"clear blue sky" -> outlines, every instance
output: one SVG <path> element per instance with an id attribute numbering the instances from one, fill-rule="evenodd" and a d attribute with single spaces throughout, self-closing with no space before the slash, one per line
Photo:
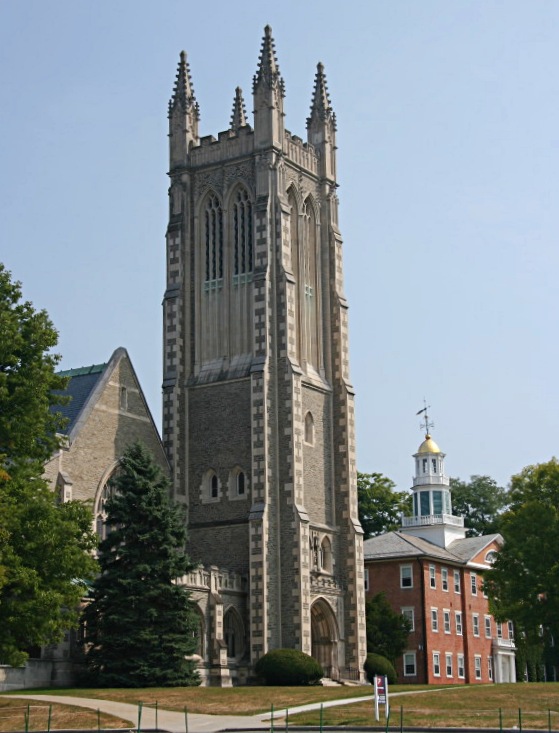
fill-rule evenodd
<path id="1" fill-rule="evenodd" d="M 161 369 L 161 301 L 164 290 L 164 238 L 167 210 L 167 109 L 180 49 L 187 51 L 201 114 L 201 134 L 215 134 L 228 127 L 235 86 L 242 86 L 251 111 L 251 86 L 265 23 L 271 23 L 286 90 L 286 127 L 304 138 L 316 62 L 323 61 L 338 122 L 338 164 L 347 297 L 350 304 L 352 380 L 356 388 L 358 466 L 361 471 L 380 471 L 409 488 L 413 454 L 422 439 L 416 414 L 427 397 L 435 427 L 432 434 L 446 452 L 449 475 L 489 474 L 503 484 L 526 464 L 545 461 L 558 452 L 559 390 L 558 292 L 559 254 L 559 2 L 552 0 L 349 0 L 261 2 L 188 2 L 184 0 L 0 0 L 0 70 L 3 101 L 0 110 L 0 256 L 36 307 L 46 308 L 59 331 L 64 368 L 104 362 L 120 344 L 128 349 L 155 417 L 159 425 Z"/>

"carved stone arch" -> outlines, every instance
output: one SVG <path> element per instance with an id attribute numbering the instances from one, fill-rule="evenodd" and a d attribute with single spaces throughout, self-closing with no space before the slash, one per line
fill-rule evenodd
<path id="1" fill-rule="evenodd" d="M 200 498 L 202 503 L 211 503 L 218 502 L 220 498 L 221 486 L 217 472 L 212 468 L 207 469 L 202 478 L 202 482 L 200 490 Z"/>
<path id="2" fill-rule="evenodd" d="M 239 188 L 245 190 L 251 202 L 254 204 L 255 198 L 255 194 L 254 187 L 249 184 L 248 182 L 243 179 L 238 179 L 231 182 L 227 187 L 223 197 L 223 205 L 225 210 L 230 211 L 233 200 L 236 193 Z"/>
<path id="3" fill-rule="evenodd" d="M 295 199 L 297 206 L 297 213 L 301 213 L 302 206 L 304 199 L 301 192 L 299 188 L 294 181 L 291 181 L 286 190 L 286 195 L 288 199 Z"/>
<path id="4" fill-rule="evenodd" d="M 324 572 L 329 573 L 333 573 L 333 562 L 332 543 L 330 539 L 327 535 L 324 535 L 321 541 L 320 554 L 321 552 L 321 568 Z"/>
<path id="5" fill-rule="evenodd" d="M 325 676 L 336 678 L 339 672 L 338 665 L 338 654 L 339 632 L 335 612 L 331 605 L 325 597 L 318 597 L 311 605 L 311 654 L 322 666 Z"/>
<path id="6" fill-rule="evenodd" d="M 223 622 L 223 636 L 227 649 L 227 657 L 231 660 L 241 660 L 245 654 L 245 628 L 241 616 L 235 607 L 231 605 L 224 609 Z"/>
<path id="7" fill-rule="evenodd" d="M 100 538 L 103 539 L 107 536 L 107 529 L 105 524 L 106 514 L 105 503 L 113 492 L 110 485 L 110 480 L 116 473 L 120 464 L 120 457 L 112 462 L 105 470 L 99 482 L 95 493 L 94 502 L 94 514 L 93 519 L 94 529 Z"/>
<path id="8" fill-rule="evenodd" d="M 194 602 L 193 605 L 193 609 L 196 615 L 196 627 L 193 633 L 196 639 L 196 647 L 194 653 L 196 655 L 203 659 L 205 658 L 206 648 L 206 623 L 204 613 L 202 609 L 198 603 Z"/>
<path id="9" fill-rule="evenodd" d="M 314 419 L 311 411 L 310 410 L 306 412 L 304 420 L 304 442 L 310 445 L 314 445 L 314 436 L 315 432 Z"/>
<path id="10" fill-rule="evenodd" d="M 229 500 L 246 499 L 248 495 L 249 483 L 247 474 L 241 466 L 237 465 L 230 471 L 229 478 Z"/>

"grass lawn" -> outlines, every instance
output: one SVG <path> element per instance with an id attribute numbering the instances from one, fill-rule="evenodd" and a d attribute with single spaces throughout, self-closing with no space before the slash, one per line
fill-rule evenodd
<path id="1" fill-rule="evenodd" d="M 551 710 L 551 728 L 559 731 L 559 683 L 536 684 L 452 686 L 434 689 L 423 686 L 393 686 L 390 693 L 424 691 L 419 694 L 407 694 L 392 697 L 390 725 L 395 730 L 399 728 L 401 705 L 404 724 L 434 727 L 449 726 L 499 727 L 499 708 L 502 713 L 503 728 L 519 727 L 518 709 L 522 708 L 522 727 L 548 729 L 548 710 Z M 249 715 L 269 711 L 273 703 L 275 710 L 306 704 L 361 696 L 370 698 L 373 690 L 370 686 L 358 687 L 314 687 L 300 688 L 280 687 L 196 688 L 98 689 L 57 689 L 26 691 L 30 698 L 35 694 L 69 695 L 151 705 L 157 702 L 160 708 L 181 711 L 186 707 L 190 713 Z M 375 726 L 373 703 L 369 700 L 323 710 L 323 725 Z M 97 714 L 83 709 L 72 709 L 62 705 L 54 705 L 52 728 L 97 727 Z M 0 695 L 0 731 L 24 730 L 25 700 L 8 700 Z M 46 729 L 48 706 L 34 707 L 31 702 L 30 730 Z M 320 710 L 289 715 L 289 725 L 319 725 Z M 102 727 L 130 727 L 129 723 L 102 716 Z"/>
<path id="2" fill-rule="evenodd" d="M 28 731 L 46 730 L 48 726 L 49 712 L 49 705 L 38 701 L 29 700 L 29 709 L 25 700 L 19 699 L 12 699 L 0 696 L 0 732 L 9 731 L 24 731 L 26 727 L 26 716 L 28 713 Z M 64 705 L 52 704 L 51 729 L 89 728 L 97 729 L 99 723 L 96 711 Z M 130 728 L 130 723 L 108 715 L 100 714 L 100 727 L 115 728 Z"/>
<path id="3" fill-rule="evenodd" d="M 536 684 L 515 684 L 452 686 L 437 691 L 392 697 L 390 721 L 391 727 L 399 728 L 401 712 L 404 726 L 455 727 L 499 727 L 499 708 L 501 711 L 503 728 L 519 727 L 519 707 L 522 711 L 522 728 L 548 729 L 548 710 L 551 710 L 551 728 L 559 731 L 559 683 Z M 373 703 L 369 701 L 333 708 L 324 708 L 323 715 L 323 725 L 375 725 Z M 289 723 L 295 725 L 318 725 L 320 720 L 320 710 L 289 716 Z M 381 706 L 381 723 L 385 722 L 383 716 L 384 710 Z"/>

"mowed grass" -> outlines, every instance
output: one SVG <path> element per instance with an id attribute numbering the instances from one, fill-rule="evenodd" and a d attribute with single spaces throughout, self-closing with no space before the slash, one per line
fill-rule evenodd
<path id="1" fill-rule="evenodd" d="M 69 695 L 95 699 L 113 700 L 133 704 L 157 705 L 162 709 L 210 714 L 249 715 L 270 711 L 273 703 L 275 711 L 290 709 L 289 725 L 320 725 L 320 709 L 297 714 L 292 710 L 300 705 L 361 696 L 367 698 L 360 702 L 323 709 L 323 725 L 328 726 L 364 726 L 385 725 L 384 717 L 376 724 L 370 686 L 353 687 L 242 687 L 226 689 L 212 688 L 84 689 L 57 689 L 26 691 L 32 705 L 29 730 L 46 729 L 48 706 L 31 701 L 33 694 Z M 522 708 L 522 727 L 547 730 L 550 710 L 552 730 L 559 731 L 559 683 L 536 684 L 451 686 L 440 688 L 413 686 L 392 686 L 390 728 L 399 730 L 401 708 L 404 726 L 451 727 L 499 727 L 499 708 L 502 712 L 502 724 L 504 728 L 520 727 L 518 710 Z M 55 704 L 53 708 L 52 728 L 97 728 L 96 712 Z M 0 731 L 24 731 L 25 700 L 12 700 L 0 695 Z M 130 723 L 102 715 L 101 727 L 130 727 Z M 10 726 L 2 716 L 10 710 L 12 714 Z M 277 715 L 278 725 L 284 725 L 284 719 Z"/>
<path id="2" fill-rule="evenodd" d="M 369 686 L 333 687 L 312 686 L 308 687 L 244 687 L 224 688 L 202 687 L 116 689 L 60 689 L 21 691 L 22 694 L 46 694 L 110 700 L 135 704 L 154 705 L 157 701 L 159 708 L 183 712 L 186 706 L 189 713 L 236 715 L 250 715 L 270 711 L 272 703 L 277 709 L 343 698 L 370 696 L 373 688 Z"/>
<path id="3" fill-rule="evenodd" d="M 515 684 L 451 686 L 435 691 L 397 696 L 391 698 L 390 727 L 399 728 L 401 714 L 404 726 L 449 727 L 487 727 L 500 728 L 499 708 L 504 728 L 520 728 L 519 709 L 521 710 L 523 728 L 547 729 L 551 719 L 551 730 L 559 731 L 559 683 L 542 683 L 538 684 Z M 369 701 L 363 702 L 323 710 L 323 725 L 328 726 L 367 726 L 376 725 L 373 702 Z M 318 725 L 320 721 L 320 711 L 289 715 L 289 723 L 295 725 Z M 381 723 L 385 723 L 383 706 L 381 708 Z"/>
<path id="4" fill-rule="evenodd" d="M 24 731 L 27 727 L 28 731 L 47 730 L 49 722 L 49 705 L 42 702 L 30 700 L 28 706 L 25 700 L 0 697 L 0 732 L 11 731 Z M 131 723 L 109 715 L 101 714 L 99 720 L 96 711 L 59 704 L 52 704 L 50 729 L 71 729 L 82 728 L 97 729 L 98 725 L 102 728 L 131 728 Z M 27 726 L 26 725 L 26 716 L 28 716 Z"/>

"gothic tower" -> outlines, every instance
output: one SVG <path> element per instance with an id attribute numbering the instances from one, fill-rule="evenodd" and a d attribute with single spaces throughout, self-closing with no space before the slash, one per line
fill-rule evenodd
<path id="1" fill-rule="evenodd" d="M 249 124 L 240 87 L 235 92 L 230 127 L 216 137 L 199 137 L 199 113 L 185 53 L 181 54 L 175 87 L 169 107 L 170 167 L 170 214 L 167 236 L 167 287 L 164 300 L 164 444 L 173 469 L 175 496 L 187 509 L 191 556 L 205 565 L 225 569 L 247 578 L 247 605 L 244 632 L 249 667 L 269 649 L 291 647 L 313 655 L 334 674 L 361 668 L 365 652 L 362 534 L 357 511 L 353 391 L 349 382 L 347 304 L 343 291 L 342 243 L 338 226 L 336 187 L 336 122 L 329 98 L 323 66 L 318 63 L 305 142 L 284 128 L 284 89 L 270 27 L 266 27 L 253 84 L 254 127 Z M 214 626 L 216 637 L 227 635 L 219 623 Z"/>

